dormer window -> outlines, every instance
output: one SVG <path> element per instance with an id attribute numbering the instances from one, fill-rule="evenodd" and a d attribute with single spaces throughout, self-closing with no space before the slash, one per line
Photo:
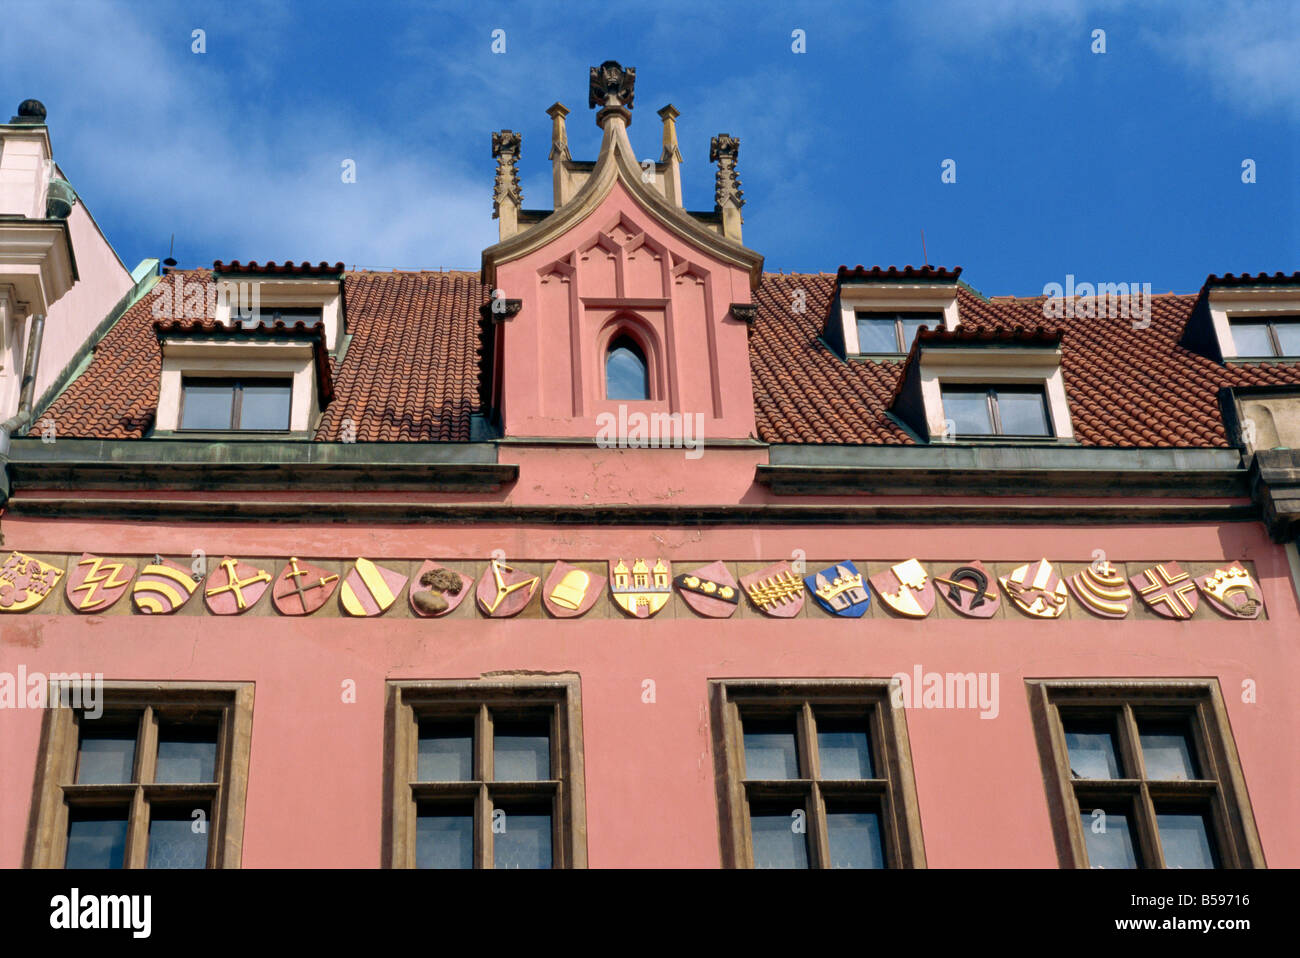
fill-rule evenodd
<path id="1" fill-rule="evenodd" d="M 1229 325 L 1237 359 L 1300 358 L 1300 315 L 1286 315 L 1265 318 L 1261 317 L 1237 318 L 1229 317 Z"/>
<path id="2" fill-rule="evenodd" d="M 855 311 L 859 355 L 907 355 L 918 330 L 923 326 L 933 329 L 945 326 L 942 312 L 908 312 L 904 313 Z"/>
<path id="3" fill-rule="evenodd" d="M 297 323 L 301 323 L 307 327 L 323 323 L 323 307 L 290 307 L 271 306 L 260 308 L 259 313 L 261 325 L 273 325 L 277 322 L 292 326 Z"/>
<path id="4" fill-rule="evenodd" d="M 907 355 L 920 328 L 956 330 L 959 324 L 958 305 L 958 280 L 960 268 L 952 270 L 931 267 L 898 269 L 874 267 L 869 270 L 859 266 L 854 269 L 842 266 L 837 273 L 835 295 L 825 329 L 825 342 L 842 357 L 865 357 L 884 362 L 892 362 Z"/>
<path id="5" fill-rule="evenodd" d="M 291 427 L 293 379 L 289 378 L 276 379 L 183 377 L 180 430 L 287 432 Z"/>
<path id="6" fill-rule="evenodd" d="M 606 398 L 612 400 L 646 400 L 650 398 L 648 366 L 644 353 L 631 337 L 622 334 L 611 341 L 606 358 Z"/>
<path id="7" fill-rule="evenodd" d="M 950 438 L 961 439 L 976 436 L 1049 437 L 1053 436 L 1049 406 L 1044 388 L 1040 386 L 1008 385 L 963 385 L 941 386 L 941 396 L 944 419 L 952 425 Z"/>

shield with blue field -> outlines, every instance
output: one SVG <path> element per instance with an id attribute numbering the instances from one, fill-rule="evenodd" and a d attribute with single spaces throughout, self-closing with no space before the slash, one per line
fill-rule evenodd
<path id="1" fill-rule="evenodd" d="M 864 578 L 851 560 L 843 560 L 818 572 L 804 577 L 804 583 L 818 604 L 830 614 L 842 617 L 861 617 L 870 606 L 870 595 L 866 587 Z"/>

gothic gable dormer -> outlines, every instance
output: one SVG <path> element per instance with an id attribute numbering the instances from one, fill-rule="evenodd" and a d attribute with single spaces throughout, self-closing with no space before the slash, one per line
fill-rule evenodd
<path id="1" fill-rule="evenodd" d="M 693 213 L 679 206 L 680 186 L 660 181 L 680 163 L 672 108 L 659 111 L 664 123 L 664 159 L 658 164 L 637 161 L 628 137 L 634 74 L 609 61 L 593 71 L 591 97 L 602 132 L 601 153 L 593 165 L 572 161 L 562 104 L 548 110 L 554 122 L 551 160 L 556 166 L 556 209 L 548 213 L 517 209 L 501 212 L 503 241 L 483 252 L 483 275 L 498 300 L 519 301 L 521 308 L 507 319 L 503 313 L 486 330 L 498 424 L 507 437 L 596 439 L 601 417 L 630 411 L 694 417 L 709 438 L 745 439 L 755 434 L 746 323 L 732 314 L 731 304 L 748 304 L 762 269 L 762 257 L 739 242 L 739 208 L 728 193 L 713 212 Z M 726 137 L 731 146 L 720 161 L 727 175 L 717 178 L 729 189 L 734 180 L 735 138 Z M 499 178 L 508 179 L 519 154 L 516 146 Z M 511 203 L 510 191 L 497 190 L 498 207 Z"/>

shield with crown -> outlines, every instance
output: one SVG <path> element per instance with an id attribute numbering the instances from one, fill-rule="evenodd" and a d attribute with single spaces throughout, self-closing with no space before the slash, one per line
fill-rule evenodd
<path id="1" fill-rule="evenodd" d="M 1196 583 L 1212 607 L 1225 616 L 1237 619 L 1257 619 L 1264 607 L 1258 587 L 1248 571 L 1235 562 L 1227 568 L 1219 568 L 1208 574 L 1197 577 Z"/>
<path id="2" fill-rule="evenodd" d="M 851 560 L 843 560 L 820 571 L 804 577 L 805 584 L 819 606 L 832 615 L 852 618 L 861 617 L 870 606 L 870 595 L 863 576 Z"/>
<path id="3" fill-rule="evenodd" d="M 671 565 L 666 559 L 655 559 L 653 564 L 643 558 L 636 558 L 630 561 L 620 558 L 610 561 L 610 580 L 611 592 L 617 604 L 628 614 L 638 618 L 648 618 L 662 609 L 671 597 L 672 582 Z"/>

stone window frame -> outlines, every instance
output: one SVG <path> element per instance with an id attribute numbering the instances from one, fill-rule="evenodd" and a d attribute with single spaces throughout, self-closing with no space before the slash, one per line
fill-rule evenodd
<path id="1" fill-rule="evenodd" d="M 422 801 L 457 800 L 474 804 L 474 868 L 490 868 L 493 860 L 491 817 L 493 797 L 527 801 L 551 796 L 552 869 L 587 868 L 585 785 L 580 678 L 575 672 L 541 676 L 492 676 L 474 679 L 389 680 L 386 684 L 384 788 L 385 798 L 383 868 L 415 868 L 417 808 Z M 491 736 L 494 711 L 513 713 L 548 712 L 552 779 L 545 782 L 501 783 L 504 787 L 495 789 L 491 773 L 492 751 L 479 745 Z M 417 783 L 419 720 L 426 718 L 472 718 L 474 722 L 473 781 Z"/>
<path id="2" fill-rule="evenodd" d="M 82 710 L 60 704 L 45 710 L 24 867 L 63 868 L 66 860 L 69 814 L 72 806 L 88 807 L 121 804 L 124 799 L 129 802 L 124 868 L 147 868 L 149 813 L 153 803 L 172 805 L 189 794 L 209 806 L 207 868 L 240 868 L 251 743 L 254 683 L 226 683 L 105 681 L 102 705 L 106 713 L 139 712 L 132 783 L 110 785 L 74 784 L 79 751 Z M 152 782 L 157 757 L 159 717 L 172 721 L 190 718 L 218 719 L 215 784 L 157 784 Z M 50 702 L 62 702 L 65 697 L 51 687 Z"/>
<path id="3" fill-rule="evenodd" d="M 710 679 L 709 686 L 720 832 L 720 849 L 723 868 L 753 868 L 753 849 L 749 818 L 750 798 L 777 798 L 767 783 L 745 782 L 744 771 L 742 711 L 761 716 L 795 713 L 799 757 L 813 768 L 800 767 L 801 779 L 782 782 L 791 792 L 803 790 L 811 801 L 807 811 L 810 868 L 828 868 L 829 858 L 822 780 L 818 777 L 814 710 L 860 710 L 868 716 L 875 770 L 886 777 L 864 781 L 856 792 L 879 805 L 886 868 L 926 868 L 926 860 L 905 711 L 901 702 L 891 693 L 895 681 L 886 678 L 844 679 L 811 679 Z M 847 797 L 836 784 L 833 799 Z"/>
<path id="4" fill-rule="evenodd" d="M 1155 821 L 1155 803 L 1205 809 L 1212 823 L 1220 868 L 1262 868 L 1266 867 L 1241 764 L 1217 679 L 1114 679 L 1026 679 L 1030 708 L 1042 766 L 1057 853 L 1062 868 L 1089 868 L 1081 814 L 1081 796 L 1086 803 L 1124 805 L 1131 810 L 1139 868 L 1165 868 Z M 1194 781 L 1146 779 L 1133 709 L 1187 720 L 1191 729 L 1202 778 Z M 1101 718 L 1116 721 L 1119 756 L 1125 771 L 1137 769 L 1140 777 L 1119 779 L 1073 779 L 1061 715 L 1062 706 L 1073 719 Z"/>

